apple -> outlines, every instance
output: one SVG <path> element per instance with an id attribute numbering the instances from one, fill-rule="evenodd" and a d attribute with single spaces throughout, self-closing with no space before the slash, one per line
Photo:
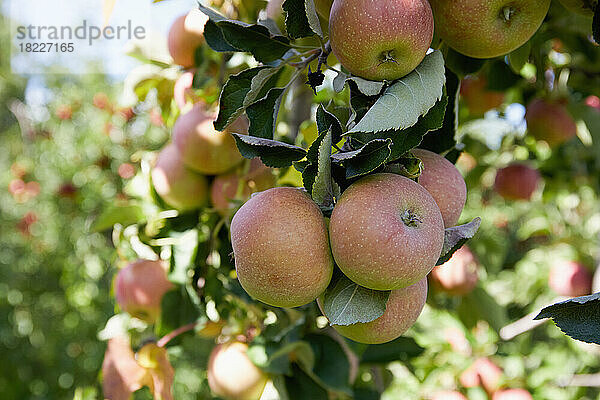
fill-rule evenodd
<path id="1" fill-rule="evenodd" d="M 235 201 L 247 201 L 252 193 L 263 191 L 275 186 L 276 182 L 276 178 L 271 169 L 267 167 L 257 158 L 250 160 L 249 170 L 245 176 L 238 171 L 222 175 L 215 177 L 211 186 L 210 196 L 211 202 L 216 210 L 222 215 L 228 215 L 236 206 Z"/>
<path id="2" fill-rule="evenodd" d="M 135 355 L 132 351 L 129 338 L 124 336 L 115 336 L 108 340 L 107 346 L 102 365 L 102 374 L 103 398 L 108 399 L 126 399 L 131 398 L 132 393 L 140 389 L 151 380 L 147 370 L 136 362 Z"/>
<path id="3" fill-rule="evenodd" d="M 463 296 L 471 292 L 477 284 L 478 280 L 477 268 L 478 264 L 473 254 L 467 246 L 464 246 L 456 251 L 448 261 L 442 265 L 434 267 L 430 274 L 430 282 L 435 288 L 451 295 Z"/>
<path id="4" fill-rule="evenodd" d="M 110 111 L 112 108 L 112 106 L 109 99 L 107 94 L 102 92 L 101 92 L 94 94 L 93 101 L 93 105 L 97 108 L 101 110 L 105 110 Z"/>
<path id="5" fill-rule="evenodd" d="M 518 388 L 516 389 L 505 389 L 496 391 L 492 397 L 492 400 L 533 400 L 532 396 L 527 390 Z"/>
<path id="6" fill-rule="evenodd" d="M 576 136 L 577 130 L 575 122 L 565 107 L 562 103 L 543 99 L 534 99 L 527 107 L 525 116 L 528 132 L 538 140 L 543 140 L 547 142 L 550 147 L 555 147 L 567 141 Z"/>
<path id="7" fill-rule="evenodd" d="M 268 379 L 265 373 L 256 366 L 255 366 L 247 355 L 248 346 L 244 343 L 238 342 L 232 342 L 218 345 L 212 350 L 209 358 L 207 370 L 207 376 L 209 385 L 211 389 L 217 396 L 230 400 L 259 400 L 266 385 Z"/>
<path id="8" fill-rule="evenodd" d="M 115 282 L 115 296 L 120 308 L 132 316 L 150 323 L 154 323 L 160 314 L 162 297 L 165 293 L 173 288 L 172 283 L 168 281 L 165 266 L 162 261 L 139 260 L 129 264 L 118 272 Z"/>
<path id="9" fill-rule="evenodd" d="M 594 12 L 598 5 L 598 0 L 559 0 L 562 5 L 567 9 L 575 13 L 591 17 L 593 18 Z"/>
<path id="10" fill-rule="evenodd" d="M 503 104 L 505 97 L 503 92 L 492 91 L 487 89 L 487 78 L 480 76 L 471 76 L 473 75 L 465 77 L 461 82 L 460 87 L 460 96 L 464 101 L 471 115 L 476 116 L 482 116 L 489 110 L 498 108 Z"/>
<path id="11" fill-rule="evenodd" d="M 435 393 L 431 399 L 432 400 L 469 400 L 463 394 L 457 391 L 441 391 L 443 392 L 439 392 Z"/>
<path id="12" fill-rule="evenodd" d="M 247 119 L 240 117 L 225 130 L 220 132 L 215 130 L 213 124 L 216 118 L 215 114 L 208 112 L 203 104 L 197 103 L 190 111 L 180 116 L 174 124 L 172 136 L 175 145 L 181 154 L 184 164 L 189 168 L 197 172 L 208 175 L 218 175 L 230 170 L 241 163 L 243 159 L 237 148 L 235 141 L 230 132 L 237 133 L 247 133 L 248 127 Z"/>
<path id="13" fill-rule="evenodd" d="M 468 388 L 478 386 L 482 386 L 488 394 L 495 392 L 499 387 L 503 373 L 502 369 L 485 356 L 477 359 L 473 364 L 462 373 L 459 379 L 462 386 Z"/>
<path id="14" fill-rule="evenodd" d="M 504 55 L 520 47 L 528 41 L 541 25 L 548 11 L 551 0 L 430 0 L 435 20 L 436 34 L 451 48 L 458 52 L 473 58 L 491 58 Z"/>
<path id="15" fill-rule="evenodd" d="M 59 119 L 64 120 L 69 120 L 71 119 L 73 114 L 73 110 L 71 106 L 69 105 L 64 104 L 59 106 L 58 106 L 55 112 L 55 114 Z"/>
<path id="16" fill-rule="evenodd" d="M 160 152 L 151 173 L 153 185 L 156 191 L 167 204 L 181 211 L 192 210 L 203 206 L 207 203 L 209 187 L 206 177 L 188 169 L 184 166 L 181 154 L 173 144 L 169 144 Z"/>
<path id="17" fill-rule="evenodd" d="M 420 64 L 429 48 L 433 37 L 433 16 L 428 0 L 413 0 L 381 1 L 375 2 L 368 0 L 334 0 L 329 17 L 329 30 L 332 52 L 344 67 L 353 74 L 366 79 L 378 81 L 385 80 L 392 81 L 407 75 Z"/>
<path id="18" fill-rule="evenodd" d="M 586 97 L 584 101 L 584 102 L 587 106 L 596 110 L 600 111 L 600 97 L 593 95 L 589 95 L 591 96 Z"/>
<path id="19" fill-rule="evenodd" d="M 193 83 L 194 77 L 194 72 L 190 71 L 185 71 L 176 81 L 174 87 L 174 95 L 173 97 L 177 106 L 180 110 L 184 110 L 188 102 L 188 100 L 194 103 L 200 101 L 199 97 L 194 95 Z"/>
<path id="20" fill-rule="evenodd" d="M 436 202 L 441 212 L 445 227 L 451 227 L 456 225 L 466 202 L 467 190 L 465 182 L 461 174 L 458 170 L 452 163 L 442 156 L 433 152 L 422 149 L 413 149 L 412 153 L 422 161 L 423 165 L 423 170 L 417 182 L 429 192 Z"/>
<path id="21" fill-rule="evenodd" d="M 326 225 L 321 211 L 306 192 L 300 189 L 288 187 L 280 187 L 266 190 L 255 195 L 238 210 L 231 222 L 231 239 L 237 275 L 240 283 L 250 296 L 269 305 L 280 307 L 297 307 L 315 300 L 326 288 L 331 280 L 333 269 L 333 261 L 330 250 Z"/>
<path id="22" fill-rule="evenodd" d="M 379 344 L 391 341 L 399 337 L 409 328 L 413 325 L 421 313 L 427 298 L 427 279 L 424 278 L 413 285 L 401 289 L 393 290 L 386 304 L 386 309 L 383 315 L 373 321 L 366 323 L 358 323 L 346 326 L 338 325 L 332 325 L 334 329 L 343 336 L 359 343 L 372 344 Z M 318 303 L 322 304 L 322 299 L 320 298 Z"/>
<path id="23" fill-rule="evenodd" d="M 581 263 L 574 261 L 562 261 L 552 266 L 551 271 L 550 269 L 548 284 L 550 288 L 558 294 L 562 296 L 576 297 L 590 294 L 592 290 L 593 275 L 587 267 Z"/>
<path id="24" fill-rule="evenodd" d="M 520 163 L 512 163 L 506 167 L 499 169 L 496 174 L 494 185 L 494 190 L 502 197 L 507 200 L 530 200 L 538 185 L 541 179 L 539 172 L 535 169 L 527 165 Z"/>
<path id="25" fill-rule="evenodd" d="M 193 9 L 188 14 L 178 17 L 173 23 L 169 31 L 168 38 L 168 49 L 175 64 L 188 68 L 194 66 L 196 62 L 195 56 L 197 50 L 204 42 L 204 27 L 209 18 L 198 9 Z"/>
<path id="26" fill-rule="evenodd" d="M 377 290 L 391 290 L 403 288 L 417 283 L 429 273 L 439 258 L 444 240 L 444 225 L 441 213 L 434 199 L 422 186 L 403 176 L 387 173 L 378 173 L 363 178 L 352 184 L 345 190 L 335 206 L 331 216 L 329 229 L 332 253 L 337 264 L 347 277 L 361 286 Z"/>

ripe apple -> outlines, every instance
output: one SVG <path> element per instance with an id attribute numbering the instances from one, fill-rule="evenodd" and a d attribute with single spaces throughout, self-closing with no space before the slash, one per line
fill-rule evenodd
<path id="1" fill-rule="evenodd" d="M 445 227 L 451 227 L 456 225 L 466 202 L 467 190 L 465 182 L 461 174 L 455 166 L 445 158 L 433 152 L 422 149 L 413 149 L 412 153 L 422 161 L 423 165 L 423 170 L 417 182 L 429 192 L 436 202 L 441 212 Z"/>
<path id="2" fill-rule="evenodd" d="M 499 387 L 503 373 L 502 369 L 499 367 L 488 358 L 483 357 L 478 359 L 468 368 L 462 373 L 459 379 L 462 385 L 467 388 L 481 385 L 489 395 L 496 391 Z"/>
<path id="3" fill-rule="evenodd" d="M 129 264 L 118 272 L 115 282 L 115 294 L 117 302 L 122 309 L 134 317 L 144 320 L 150 323 L 154 323 L 160 314 L 162 296 L 174 286 L 168 281 L 165 268 L 162 261 L 140 260 Z"/>
<path id="4" fill-rule="evenodd" d="M 73 110 L 71 106 L 66 104 L 64 104 L 58 106 L 55 112 L 55 114 L 59 119 L 64 120 L 69 120 L 71 119 L 73 114 Z"/>
<path id="5" fill-rule="evenodd" d="M 530 200 L 538 185 L 541 178 L 539 172 L 535 169 L 527 165 L 519 163 L 512 163 L 506 167 L 499 169 L 496 174 L 494 185 L 494 190 L 502 197 L 507 200 Z"/>
<path id="6" fill-rule="evenodd" d="M 241 285 L 250 296 L 267 304 L 279 307 L 297 307 L 312 301 L 322 294 L 331 280 L 333 269 L 333 260 L 330 251 L 327 230 L 323 216 L 319 208 L 306 193 L 300 189 L 288 187 L 280 187 L 266 190 L 254 196 L 240 208 L 234 216 L 231 223 L 231 241 L 234 254 L 236 271 Z"/>
<path id="7" fill-rule="evenodd" d="M 569 10 L 575 13 L 591 17 L 593 18 L 594 12 L 598 5 L 598 0 L 559 0 L 562 5 Z"/>
<path id="8" fill-rule="evenodd" d="M 212 351 L 209 358 L 207 370 L 207 376 L 209 385 L 211 389 L 216 395 L 225 399 L 234 400 L 259 400 L 261 396 L 268 379 L 265 373 L 256 366 L 255 366 L 247 355 L 248 346 L 244 343 L 238 342 L 231 342 L 229 343 L 217 345 Z"/>
<path id="9" fill-rule="evenodd" d="M 401 78 L 416 68 L 424 58 L 433 38 L 433 17 L 430 5 L 426 0 L 371 1 L 367 0 L 335 0 L 332 5 L 329 20 L 330 43 L 333 53 L 345 68 L 353 74 L 366 79 L 379 81 L 384 80 L 392 81 Z"/>
<path id="10" fill-rule="evenodd" d="M 528 41 L 541 25 L 548 11 L 551 0 L 430 0 L 435 20 L 436 33 L 448 46 L 465 55 L 476 58 L 491 58 L 504 55 L 518 48 Z"/>
<path id="11" fill-rule="evenodd" d="M 173 144 L 168 144 L 159 154 L 151 174 L 153 185 L 156 191 L 166 203 L 175 208 L 182 211 L 190 210 L 204 206 L 207 203 L 209 190 L 207 178 L 199 174 L 186 168 L 183 162 L 181 154 Z"/>
<path id="12" fill-rule="evenodd" d="M 491 400 L 533 400 L 532 396 L 527 390 L 518 388 L 516 389 L 505 389 L 496 391 L 493 396 Z"/>
<path id="13" fill-rule="evenodd" d="M 391 290 L 403 288 L 417 283 L 429 273 L 439 258 L 444 240 L 444 226 L 442 216 L 434 199 L 422 186 L 403 176 L 387 173 L 378 173 L 363 178 L 349 186 L 344 192 L 335 206 L 331 216 L 329 229 L 332 253 L 337 264 L 346 276 L 361 286 L 377 290 Z"/>
<path id="14" fill-rule="evenodd" d="M 505 96 L 503 92 L 496 92 L 487 89 L 487 78 L 480 76 L 467 76 L 461 81 L 460 88 L 460 96 L 467 106 L 470 114 L 474 116 L 482 116 L 489 110 L 498 108 L 503 104 Z"/>
<path id="15" fill-rule="evenodd" d="M 204 27 L 209 18 L 198 9 L 193 9 L 188 14 L 178 17 L 173 23 L 169 31 L 168 38 L 168 48 L 174 63 L 182 66 L 185 68 L 191 67 L 195 65 L 195 54 L 197 50 L 204 42 Z"/>
<path id="16" fill-rule="evenodd" d="M 248 127 L 247 119 L 241 117 L 236 120 L 224 131 L 220 132 L 215 130 L 213 124 L 217 116 L 207 111 L 202 103 L 197 103 L 190 111 L 180 116 L 175 123 L 173 129 L 173 141 L 181 154 L 184 163 L 188 168 L 206 175 L 218 175 L 230 170 L 242 162 L 243 158 L 239 152 L 234 139 L 230 132 L 237 133 L 247 133 Z"/>
<path id="17" fill-rule="evenodd" d="M 590 294 L 592 290 L 592 284 L 593 276 L 589 269 L 587 268 L 581 263 L 574 261 L 563 261 L 553 265 L 550 271 L 548 284 L 550 288 L 558 294 L 562 296 L 576 297 Z"/>
<path id="18" fill-rule="evenodd" d="M 586 97 L 584 101 L 584 102 L 587 106 L 599 111 L 600 111 L 600 99 L 599 97 L 594 95 L 589 95 L 591 96 Z"/>
<path id="19" fill-rule="evenodd" d="M 457 391 L 441 391 L 443 392 L 438 392 L 430 399 L 433 400 L 469 400 L 463 394 Z"/>
<path id="20" fill-rule="evenodd" d="M 563 104 L 556 102 L 543 99 L 534 99 L 527 107 L 525 116 L 528 132 L 538 140 L 545 140 L 551 148 L 563 143 L 576 136 L 577 130 L 575 122 Z"/>
<path id="21" fill-rule="evenodd" d="M 467 246 L 464 246 L 455 252 L 447 262 L 439 266 L 434 267 L 430 275 L 431 284 L 437 289 L 446 293 L 453 295 L 462 296 L 471 292 L 477 284 L 478 280 L 477 268 L 478 264 L 473 254 Z"/>
<path id="22" fill-rule="evenodd" d="M 427 279 L 423 278 L 422 280 L 410 286 L 392 291 L 386 305 L 386 309 L 383 315 L 373 321 L 366 323 L 358 323 L 346 326 L 338 325 L 332 325 L 335 330 L 345 337 L 357 342 L 369 344 L 379 344 L 391 341 L 399 337 L 409 328 L 413 325 L 421 313 L 427 298 Z M 321 298 L 318 302 L 322 303 Z"/>
<path id="23" fill-rule="evenodd" d="M 249 199 L 251 194 L 269 189 L 275 186 L 276 180 L 273 170 L 267 167 L 261 162 L 259 158 L 255 158 L 250 161 L 249 169 L 246 175 L 242 175 L 239 171 L 217 176 L 212 183 L 210 194 L 211 202 L 216 210 L 222 215 L 228 215 L 236 206 L 235 201 L 245 201 Z"/>

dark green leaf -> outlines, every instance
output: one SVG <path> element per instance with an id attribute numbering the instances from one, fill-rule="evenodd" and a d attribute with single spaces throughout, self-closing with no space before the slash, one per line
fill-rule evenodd
<path id="1" fill-rule="evenodd" d="M 289 166 L 295 161 L 298 161 L 306 156 L 306 151 L 299 147 L 285 143 L 269 139 L 259 138 L 241 134 L 233 133 L 238 148 L 241 154 L 246 158 L 252 158 L 259 157 L 265 165 L 275 168 L 281 168 Z"/>
<path id="2" fill-rule="evenodd" d="M 311 36 L 315 34 L 309 23 L 305 8 L 305 0 L 285 0 L 282 5 L 282 7 L 285 13 L 285 23 L 288 36 L 294 39 Z"/>
<path id="3" fill-rule="evenodd" d="M 594 41 L 598 44 L 600 44 L 600 6 L 597 6 L 594 12 L 594 14 L 592 24 L 592 33 Z"/>
<path id="4" fill-rule="evenodd" d="M 380 364 L 386 364 L 395 361 L 402 361 L 404 362 L 411 358 L 417 357 L 423 353 L 425 349 L 417 344 L 413 338 L 407 337 L 400 337 L 392 341 L 384 344 L 368 345 L 361 357 L 361 363 Z"/>
<path id="5" fill-rule="evenodd" d="M 444 244 L 441 255 L 436 265 L 440 265 L 449 260 L 454 253 L 456 251 L 465 243 L 475 235 L 479 228 L 482 220 L 478 217 L 466 224 L 447 228 L 445 230 Z"/>
<path id="6" fill-rule="evenodd" d="M 382 316 L 385 311 L 387 301 L 391 291 L 379 291 L 368 289 L 358 285 L 339 272 L 334 277 L 322 297 L 322 305 L 324 314 L 332 325 L 341 325 L 345 326 L 357 323 L 365 323 L 370 322 Z"/>
<path id="7" fill-rule="evenodd" d="M 292 372 L 291 376 L 285 376 L 285 383 L 287 391 L 291 399 L 298 400 L 329 400 L 328 392 L 317 383 L 305 372 L 301 368 L 295 364 L 292 364 Z"/>
<path id="8" fill-rule="evenodd" d="M 531 51 L 531 42 L 529 41 L 517 49 L 508 54 L 508 59 L 509 65 L 512 70 L 515 74 L 519 74 L 524 65 L 528 62 Z"/>
<path id="9" fill-rule="evenodd" d="M 445 52 L 445 57 L 446 67 L 448 68 L 459 77 L 462 78 L 467 75 L 476 73 L 484 66 L 487 61 L 486 59 L 478 59 L 469 57 L 459 53 L 450 48 L 447 48 L 447 52 Z"/>
<path id="10" fill-rule="evenodd" d="M 227 42 L 224 37 L 223 33 L 216 23 L 210 20 L 206 24 L 204 30 L 204 37 L 209 47 L 213 50 L 217 52 L 235 52 L 240 50 L 234 47 Z"/>
<path id="11" fill-rule="evenodd" d="M 334 200 L 340 196 L 341 192 L 339 187 L 333 180 L 331 166 L 331 156 L 332 138 L 331 130 L 327 130 L 314 142 L 318 144 L 317 171 L 310 193 L 312 198 L 318 205 L 326 208 L 334 205 Z M 314 143 L 311 148 L 313 148 Z"/>
<path id="12" fill-rule="evenodd" d="M 459 86 L 460 82 L 457 76 L 450 70 L 446 68 L 446 88 L 447 104 L 443 118 L 443 123 L 439 128 L 427 133 L 420 144 L 420 147 L 434 152 L 440 154 L 445 152 L 455 147 L 456 143 L 455 136 L 457 127 L 458 105 L 459 107 L 458 98 Z"/>
<path id="13" fill-rule="evenodd" d="M 482 287 L 478 286 L 470 293 L 463 297 L 460 305 L 457 310 L 459 317 L 465 326 L 470 329 L 476 325 L 478 321 L 482 320 L 488 322 L 491 327 L 497 332 L 503 327 L 508 324 L 508 319 L 505 308 L 499 305 L 494 298 L 487 293 Z"/>
<path id="14" fill-rule="evenodd" d="M 313 372 L 323 384 L 332 389 L 350 394 L 349 379 L 349 373 L 350 365 L 346 355 L 340 344 L 330 337 L 325 335 L 310 334 L 304 338 L 311 346 L 315 359 Z"/>
<path id="15" fill-rule="evenodd" d="M 265 97 L 247 107 L 246 112 L 250 122 L 249 131 L 249 136 L 257 137 L 267 139 L 273 139 L 278 112 L 285 89 L 283 88 L 271 88 Z"/>
<path id="16" fill-rule="evenodd" d="M 180 285 L 174 290 L 169 291 L 163 296 L 161 304 L 161 316 L 157 324 L 157 332 L 161 335 L 166 334 L 182 326 L 196 321 L 200 316 L 197 308 L 192 298 L 188 292 L 188 288 Z M 194 290 L 190 288 L 189 290 Z"/>
<path id="17" fill-rule="evenodd" d="M 577 340 L 589 343 L 600 344 L 600 293 L 596 293 L 591 295 L 573 298 L 545 307 L 534 319 L 552 318 L 556 325 L 567 335 Z"/>
<path id="18" fill-rule="evenodd" d="M 287 38 L 283 36 L 272 36 L 266 27 L 258 24 L 252 25 L 244 24 L 238 21 L 229 20 L 217 22 L 217 25 L 221 30 L 226 41 L 234 47 L 252 54 L 257 61 L 265 63 L 271 62 L 276 60 L 283 56 L 291 47 Z"/>
<path id="19" fill-rule="evenodd" d="M 318 131 L 320 133 L 326 132 L 327 130 L 331 129 L 332 137 L 332 143 L 336 144 L 341 141 L 341 137 L 343 133 L 343 129 L 341 124 L 337 117 L 328 111 L 320 104 L 316 113 L 316 119 Z"/>
<path id="20" fill-rule="evenodd" d="M 391 150 L 392 140 L 388 138 L 384 139 L 376 139 L 372 140 L 358 150 L 337 153 L 332 156 L 334 162 L 341 164 L 345 167 L 347 179 L 353 178 L 367 174 L 377 169 L 387 161 L 391 154 Z"/>
<path id="21" fill-rule="evenodd" d="M 371 81 L 342 72 L 338 72 L 337 76 L 334 78 L 333 85 L 335 91 L 339 93 L 343 90 L 346 83 L 349 82 L 353 82 L 356 89 L 362 94 L 366 96 L 375 96 L 379 95 L 387 83 L 382 81 Z"/>
<path id="22" fill-rule="evenodd" d="M 510 67 L 502 60 L 498 60 L 491 63 L 489 67 L 489 71 L 487 75 L 487 90 L 502 92 L 506 91 L 520 82 L 520 76 L 514 73 Z"/>

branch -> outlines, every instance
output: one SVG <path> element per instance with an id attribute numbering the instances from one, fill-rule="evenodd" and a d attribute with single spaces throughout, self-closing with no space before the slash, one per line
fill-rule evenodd
<path id="1" fill-rule="evenodd" d="M 499 336 L 504 340 L 510 340 L 519 335 L 526 332 L 531 330 L 543 324 L 548 321 L 547 319 L 541 320 L 534 320 L 533 318 L 538 315 L 545 306 L 535 311 L 508 325 L 500 329 Z M 563 300 L 568 299 L 568 297 L 560 296 L 556 298 L 549 304 L 547 306 Z"/>
<path id="2" fill-rule="evenodd" d="M 157 346 L 160 347 L 164 347 L 173 339 L 181 334 L 189 331 L 194 329 L 197 324 L 198 323 L 194 322 L 180 327 L 167 334 L 157 341 Z"/>

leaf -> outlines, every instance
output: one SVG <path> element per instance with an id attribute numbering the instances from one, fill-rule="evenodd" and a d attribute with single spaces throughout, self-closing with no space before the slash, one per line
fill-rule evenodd
<path id="1" fill-rule="evenodd" d="M 164 294 L 161 303 L 161 316 L 158 322 L 156 330 L 159 334 L 164 335 L 186 324 L 194 322 L 199 318 L 199 312 L 193 299 L 189 292 L 193 292 L 192 288 L 188 288 L 184 286 L 178 286 L 176 290 L 172 290 Z"/>
<path id="2" fill-rule="evenodd" d="M 350 75 L 340 71 L 337 74 L 333 82 L 333 86 L 334 90 L 338 93 L 342 91 L 344 87 L 347 82 L 354 82 L 358 91 L 366 96 L 375 96 L 380 94 L 382 90 L 386 85 L 386 82 L 380 81 L 372 81 L 362 78 Z"/>
<path id="3" fill-rule="evenodd" d="M 331 325 L 340 325 L 345 326 L 357 323 L 365 323 L 370 322 L 382 316 L 385 311 L 387 301 L 391 291 L 379 291 L 368 289 L 358 285 L 339 272 L 334 278 L 322 296 L 322 305 L 324 314 L 328 319 Z"/>
<path id="4" fill-rule="evenodd" d="M 247 354 L 254 364 L 266 372 L 272 374 L 290 374 L 290 358 L 293 352 L 293 358 L 306 368 L 312 369 L 315 363 L 315 358 L 312 349 L 306 341 L 295 341 L 282 346 L 278 343 L 271 342 L 263 343 L 253 343 L 248 349 Z"/>
<path id="5" fill-rule="evenodd" d="M 486 59 L 480 59 L 472 58 L 457 52 L 448 47 L 445 53 L 445 57 L 446 67 L 459 77 L 462 78 L 467 75 L 476 73 L 484 66 L 487 61 Z"/>
<path id="6" fill-rule="evenodd" d="M 129 399 L 132 393 L 138 390 L 150 382 L 150 377 L 145 369 L 136 362 L 135 357 L 130 345 L 129 338 L 121 336 L 118 336 L 113 338 L 109 339 L 102 366 L 102 383 L 104 398 L 114 400 Z"/>
<path id="7" fill-rule="evenodd" d="M 169 275 L 169 281 L 182 285 L 184 285 L 189 279 L 188 271 L 193 268 L 193 264 L 198 250 L 198 229 L 191 229 L 184 232 L 171 232 L 170 237 L 177 242 L 172 247 L 172 259 L 173 265 Z"/>
<path id="8" fill-rule="evenodd" d="M 282 98 L 285 91 L 285 88 L 272 88 L 263 99 L 259 100 L 246 108 L 246 113 L 250 122 L 248 133 L 249 136 L 267 139 L 273 139 L 275 130 L 277 117 Z"/>
<path id="9" fill-rule="evenodd" d="M 594 41 L 598 44 L 600 44 L 600 6 L 597 6 L 594 12 L 594 14 L 592 22 L 592 34 Z"/>
<path id="10" fill-rule="evenodd" d="M 392 141 L 389 139 L 376 139 L 372 140 L 358 150 L 337 153 L 332 156 L 334 161 L 343 165 L 346 171 L 346 178 L 350 179 L 367 174 L 377 169 L 387 161 L 391 154 L 391 149 Z"/>
<path id="11" fill-rule="evenodd" d="M 327 391 L 313 380 L 307 373 L 302 370 L 299 366 L 292 364 L 292 372 L 291 376 L 285 376 L 285 384 L 287 392 L 294 400 L 328 400 L 329 398 Z"/>
<path id="12" fill-rule="evenodd" d="M 479 320 L 485 320 L 498 333 L 502 327 L 508 325 L 508 319 L 505 308 L 497 303 L 495 299 L 490 295 L 481 287 L 477 286 L 473 291 L 462 298 L 461 303 L 457 310 L 459 317 L 465 326 L 469 329 L 473 328 Z"/>
<path id="13" fill-rule="evenodd" d="M 509 65 L 508 65 L 502 60 L 498 60 L 490 63 L 487 78 L 487 85 L 486 89 L 491 91 L 502 92 L 506 91 L 521 82 L 521 77 L 513 72 Z"/>
<path id="14" fill-rule="evenodd" d="M 327 131 L 331 128 L 332 138 L 332 144 L 336 144 L 341 141 L 343 130 L 342 126 L 340 122 L 336 116 L 328 111 L 321 105 L 317 109 L 316 116 L 316 120 L 318 133 L 322 133 Z"/>
<path id="15" fill-rule="evenodd" d="M 434 51 L 426 56 L 419 66 L 412 72 L 389 87 L 383 93 L 360 121 L 350 132 L 379 132 L 389 130 L 398 130 L 407 128 L 416 124 L 420 116 L 425 114 L 442 97 L 445 80 L 444 60 L 440 51 Z"/>
<path id="16" fill-rule="evenodd" d="M 454 253 L 456 251 L 465 243 L 475 235 L 479 228 L 481 223 L 481 218 L 477 217 L 469 223 L 444 229 L 445 230 L 444 245 L 439 259 L 436 265 L 440 265 L 449 260 Z"/>
<path id="17" fill-rule="evenodd" d="M 259 157 L 263 163 L 267 166 L 275 168 L 281 168 L 289 166 L 295 161 L 298 161 L 306 156 L 306 150 L 299 147 L 282 142 L 268 139 L 253 137 L 236 133 L 232 133 L 236 141 L 237 146 L 241 154 L 246 158 L 250 159 L 255 157 Z"/>
<path id="18" fill-rule="evenodd" d="M 317 15 L 316 6 L 314 0 L 305 0 L 304 4 L 306 13 L 307 20 L 311 30 L 319 36 L 319 37 L 324 38 L 324 36 L 318 14 Z"/>
<path id="19" fill-rule="evenodd" d="M 158 346 L 154 343 L 148 343 L 141 348 L 137 354 L 137 362 L 148 371 L 151 377 L 152 381 L 150 388 L 155 400 L 173 400 L 172 390 L 175 372 L 171 364 L 168 359 L 167 350 Z"/>
<path id="20" fill-rule="evenodd" d="M 203 34 L 207 44 L 213 50 L 217 52 L 236 52 L 241 50 L 234 47 L 226 41 L 222 31 L 213 20 L 208 20 L 205 25 Z"/>
<path id="21" fill-rule="evenodd" d="M 340 344 L 330 337 L 325 335 L 311 334 L 304 338 L 310 345 L 315 358 L 313 372 L 324 385 L 331 389 L 339 391 L 344 393 L 351 394 L 350 388 L 348 384 L 350 364 L 346 355 Z"/>
<path id="22" fill-rule="evenodd" d="M 285 0 L 282 5 L 282 7 L 285 13 L 285 24 L 287 33 L 290 38 L 295 39 L 312 36 L 316 33 L 311 26 L 306 10 L 306 1 L 312 1 L 310 0 Z M 314 3 L 313 5 L 313 12 L 314 10 Z M 319 31 L 320 29 L 320 23 L 319 25 Z M 320 35 L 322 37 L 322 31 Z"/>
<path id="23" fill-rule="evenodd" d="M 409 337 L 400 337 L 392 341 L 384 344 L 368 345 L 361 357 L 360 363 L 375 364 L 386 364 L 390 362 L 397 361 L 405 362 L 412 358 L 419 356 L 426 350 L 416 343 L 414 339 Z"/>
<path id="24" fill-rule="evenodd" d="M 508 54 L 508 62 L 510 67 L 515 74 L 520 74 L 520 72 L 527 62 L 528 62 L 531 51 L 531 42 L 527 41 L 525 44 Z"/>
<path id="25" fill-rule="evenodd" d="M 146 220 L 145 214 L 140 206 L 128 204 L 130 205 L 118 206 L 112 206 L 104 210 L 98 218 L 93 222 L 91 229 L 92 231 L 99 232 L 111 229 L 114 225 L 118 223 L 125 226 L 143 222 Z"/>
<path id="26" fill-rule="evenodd" d="M 317 173 L 310 192 L 312 198 L 319 206 L 328 207 L 333 205 L 335 199 L 341 195 L 340 187 L 333 180 L 331 168 L 331 156 L 332 138 L 331 129 L 322 134 L 322 140 L 318 139 L 314 142 L 318 144 Z"/>
<path id="27" fill-rule="evenodd" d="M 563 332 L 574 339 L 589 343 L 600 344 L 600 292 L 595 294 L 572 298 L 546 307 L 533 319 L 537 320 L 547 318 L 551 318 L 560 329 Z"/>

